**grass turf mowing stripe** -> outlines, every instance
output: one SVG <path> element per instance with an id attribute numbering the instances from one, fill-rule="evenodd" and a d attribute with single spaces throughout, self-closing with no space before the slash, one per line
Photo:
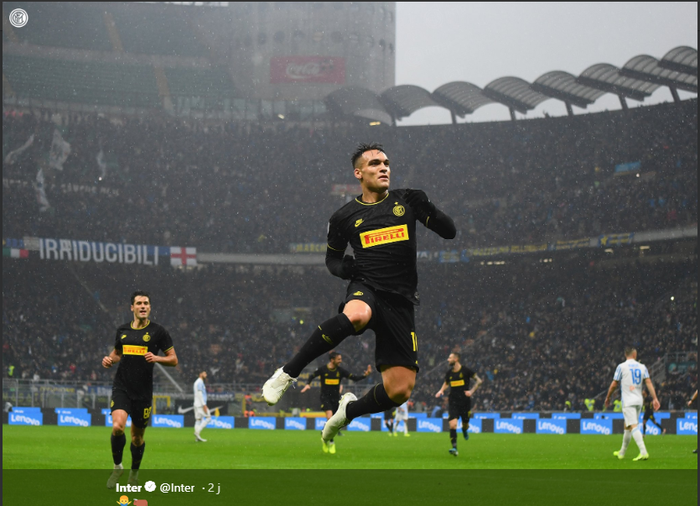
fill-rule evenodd
<path id="1" fill-rule="evenodd" d="M 697 469 L 697 457 L 690 452 L 697 446 L 697 438 L 685 436 L 649 436 L 645 440 L 651 459 L 643 462 L 632 462 L 638 452 L 634 443 L 630 443 L 627 458 L 621 461 L 613 457 L 612 452 L 620 448 L 622 436 L 509 434 L 488 434 L 472 435 L 469 441 L 458 440 L 459 457 L 451 457 L 447 451 L 450 447 L 448 433 L 413 433 L 411 438 L 389 437 L 384 433 L 345 432 L 343 437 L 336 438 L 337 454 L 331 455 L 322 453 L 320 432 L 240 429 L 228 430 L 206 429 L 207 443 L 196 443 L 191 428 L 177 429 L 149 428 L 144 436 L 148 444 L 142 465 L 143 469 L 375 469 L 644 469 Z M 8 469 L 104 469 L 111 467 L 110 428 L 106 427 L 13 426 L 5 425 L 3 429 L 3 468 Z M 124 454 L 124 467 L 129 467 L 131 460 L 128 442 Z"/>

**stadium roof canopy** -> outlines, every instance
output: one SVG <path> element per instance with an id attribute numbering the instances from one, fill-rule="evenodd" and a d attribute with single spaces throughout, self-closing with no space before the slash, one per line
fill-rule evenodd
<path id="1" fill-rule="evenodd" d="M 697 93 L 697 74 L 693 75 L 662 67 L 657 59 L 646 55 L 641 55 L 631 59 L 626 63 L 621 71 L 621 74 L 632 77 L 657 83 L 661 85 Z"/>
<path id="2" fill-rule="evenodd" d="M 642 101 L 649 96 L 661 86 L 661 85 L 642 80 L 623 76 L 618 68 L 610 64 L 603 63 L 594 65 L 584 70 L 577 80 L 580 83 L 607 92 L 615 94 L 622 97 L 627 97 L 638 101 Z"/>
<path id="3" fill-rule="evenodd" d="M 483 93 L 488 97 L 507 106 L 511 109 L 523 113 L 534 108 L 541 103 L 551 98 L 532 89 L 529 83 L 519 78 L 513 77 L 503 77 L 493 81 L 486 86 Z"/>
<path id="4" fill-rule="evenodd" d="M 659 65 L 665 68 L 692 75 L 697 76 L 697 50 L 686 46 L 681 46 L 671 50 L 659 61 Z"/>
<path id="5" fill-rule="evenodd" d="M 495 102 L 483 94 L 482 89 L 473 84 L 466 82 L 457 81 L 448 83 L 437 88 L 432 94 L 434 100 L 451 111 L 454 114 L 460 117 L 473 113 L 481 106 Z"/>
<path id="6" fill-rule="evenodd" d="M 368 89 L 356 86 L 349 87 L 338 89 L 326 96 L 324 100 L 326 107 L 333 113 L 340 116 L 348 115 L 352 115 L 391 124 L 393 120 L 390 114 L 387 112 L 375 93 Z"/>
<path id="7" fill-rule="evenodd" d="M 509 108 L 512 120 L 516 111 L 524 114 L 551 98 L 564 102 L 569 115 L 573 115 L 572 104 L 584 109 L 608 92 L 618 96 L 623 109 L 627 109 L 626 98 L 643 101 L 663 85 L 670 88 L 674 101 L 680 101 L 677 89 L 697 93 L 697 50 L 686 46 L 680 46 L 671 50 L 660 60 L 647 55 L 639 55 L 629 60 L 622 69 L 606 63 L 601 63 L 590 66 L 577 77 L 563 71 L 546 72 L 531 84 L 517 77 L 504 77 L 494 80 L 482 89 L 468 82 L 456 81 L 444 84 L 431 93 L 423 88 L 412 85 L 401 85 L 390 88 L 378 95 L 364 88 L 350 87 L 337 90 L 325 97 L 328 109 L 339 115 L 355 116 L 393 123 L 425 107 L 437 106 L 449 109 L 454 124 L 457 117 L 463 117 L 490 103 L 499 103 Z"/>
<path id="8" fill-rule="evenodd" d="M 400 85 L 388 89 L 380 94 L 379 100 L 385 107 L 394 120 L 394 121 L 410 115 L 421 108 L 433 106 L 440 106 L 432 97 L 430 92 L 418 86 L 410 85 Z"/>
<path id="9" fill-rule="evenodd" d="M 553 71 L 542 75 L 531 85 L 533 89 L 547 96 L 561 100 L 568 104 L 576 105 L 577 107 L 584 108 L 593 103 L 605 93 L 605 91 L 578 83 L 575 76 L 563 71 Z"/>

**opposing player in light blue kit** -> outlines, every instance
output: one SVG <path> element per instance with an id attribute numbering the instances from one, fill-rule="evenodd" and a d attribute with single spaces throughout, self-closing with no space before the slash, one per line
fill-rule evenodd
<path id="1" fill-rule="evenodd" d="M 655 411 L 661 407 L 646 366 L 636 361 L 638 351 L 632 347 L 625 347 L 625 353 L 626 361 L 618 365 L 605 400 L 605 406 L 609 407 L 612 393 L 620 386 L 621 390 L 622 406 L 625 427 L 621 449 L 612 453 L 619 459 L 623 459 L 631 439 L 633 438 L 641 453 L 633 461 L 647 460 L 649 455 L 646 449 L 642 434 L 638 426 L 641 411 L 643 404 L 643 386 L 645 385 L 653 400 L 652 404 Z"/>
<path id="2" fill-rule="evenodd" d="M 393 435 L 398 437 L 398 425 L 400 421 L 404 421 L 404 436 L 409 438 L 408 427 L 407 429 L 409 416 L 408 415 L 408 400 L 396 408 L 396 411 L 393 423 Z"/>
<path id="3" fill-rule="evenodd" d="M 211 414 L 207 405 L 207 394 L 204 381 L 207 377 L 206 371 L 202 371 L 199 375 L 198 379 L 194 382 L 194 406 L 195 418 L 194 435 L 197 442 L 205 442 L 208 440 L 201 438 L 201 432 L 211 420 Z"/>

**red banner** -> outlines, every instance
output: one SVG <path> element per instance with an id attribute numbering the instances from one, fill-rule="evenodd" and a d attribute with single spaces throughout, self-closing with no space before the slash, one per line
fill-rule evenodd
<path id="1" fill-rule="evenodd" d="M 345 58 L 316 56 L 288 56 L 286 57 L 273 57 L 270 61 L 270 84 L 291 83 L 297 82 L 304 83 L 312 83 L 345 84 Z"/>

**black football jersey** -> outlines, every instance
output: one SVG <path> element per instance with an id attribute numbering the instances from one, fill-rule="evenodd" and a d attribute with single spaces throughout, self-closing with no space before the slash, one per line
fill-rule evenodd
<path id="1" fill-rule="evenodd" d="M 358 273 L 356 279 L 377 290 L 399 294 L 417 305 L 419 300 L 417 290 L 417 263 L 416 222 L 418 218 L 403 198 L 407 189 L 390 190 L 384 199 L 376 203 L 363 203 L 360 196 L 348 203 L 333 214 L 328 224 L 328 247 L 337 251 L 344 251 L 349 243 L 354 251 L 355 263 Z"/>
<path id="2" fill-rule="evenodd" d="M 475 374 L 475 372 L 468 368 L 462 366 L 460 370 L 454 373 L 450 367 L 445 376 L 445 382 L 450 386 L 449 399 L 451 401 L 456 401 L 461 402 L 466 400 L 467 398 L 464 392 L 469 389 L 470 380 Z"/>
<path id="3" fill-rule="evenodd" d="M 334 369 L 330 369 L 326 364 L 324 366 L 317 368 L 309 378 L 308 382 L 310 383 L 316 377 L 320 377 L 321 387 L 321 397 L 329 399 L 340 398 L 340 383 L 343 378 L 347 378 L 357 382 L 366 376 L 360 376 L 353 374 L 341 367 L 337 367 Z"/>
<path id="4" fill-rule="evenodd" d="M 118 327 L 116 335 L 115 349 L 122 352 L 114 382 L 114 387 L 125 389 L 130 398 L 137 400 L 151 401 L 153 386 L 153 370 L 155 363 L 147 363 L 143 355 L 150 352 L 157 356 L 159 351 L 167 352 L 173 345 L 171 337 L 165 328 L 152 321 L 143 329 L 132 329 L 132 322 L 128 322 Z"/>

